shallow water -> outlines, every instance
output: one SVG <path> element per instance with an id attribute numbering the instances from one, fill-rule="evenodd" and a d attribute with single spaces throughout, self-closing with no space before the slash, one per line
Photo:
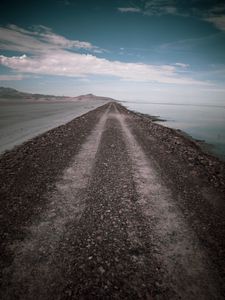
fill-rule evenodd
<path id="1" fill-rule="evenodd" d="M 166 121 L 161 123 L 165 126 L 172 127 L 170 128 L 180 129 L 185 132 L 191 136 L 195 139 L 204 140 L 208 144 L 213 145 L 207 149 L 217 156 L 225 160 L 225 106 L 221 105 L 213 105 L 201 104 L 197 105 L 193 104 L 166 104 L 146 103 L 135 101 L 137 102 L 122 102 L 125 106 L 132 110 L 151 115 L 158 116 Z"/>
<path id="2" fill-rule="evenodd" d="M 107 102 L 104 100 L 85 100 L 73 102 L 60 102 L 56 103 L 40 102 L 28 102 L 24 100 L 6 100 L 0 99 L 0 154 L 6 150 L 9 150 L 15 146 L 36 136 L 50 129 L 66 123 L 75 118 Z"/>

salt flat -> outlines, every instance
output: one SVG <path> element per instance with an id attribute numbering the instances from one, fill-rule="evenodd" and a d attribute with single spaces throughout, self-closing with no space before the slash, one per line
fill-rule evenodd
<path id="1" fill-rule="evenodd" d="M 16 145 L 18 145 L 48 130 L 68 122 L 74 118 L 79 116 L 102 105 L 107 102 L 107 100 L 101 99 L 84 99 L 80 101 L 56 102 L 29 102 L 21 99 L 7 100 L 1 99 L 0 104 L 0 153 L 11 149 Z"/>

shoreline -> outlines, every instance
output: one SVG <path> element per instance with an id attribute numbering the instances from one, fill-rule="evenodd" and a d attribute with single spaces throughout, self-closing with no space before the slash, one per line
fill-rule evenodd
<path id="1" fill-rule="evenodd" d="M 171 129 L 178 133 L 182 134 L 181 135 L 197 144 L 201 149 L 203 152 L 216 158 L 217 158 L 222 161 L 225 162 L 225 154 L 220 154 L 213 150 L 214 149 L 216 149 L 216 146 L 213 144 L 209 143 L 204 140 L 199 139 L 195 138 L 191 135 L 186 132 L 185 131 L 178 128 L 177 129 L 166 125 L 166 122 L 169 120 L 163 119 L 159 116 L 149 115 L 151 114 L 146 114 L 139 112 L 138 111 L 129 109 L 127 106 L 123 106 L 125 107 L 129 110 L 142 117 L 148 118 L 152 121 L 157 123 L 157 124 Z"/>

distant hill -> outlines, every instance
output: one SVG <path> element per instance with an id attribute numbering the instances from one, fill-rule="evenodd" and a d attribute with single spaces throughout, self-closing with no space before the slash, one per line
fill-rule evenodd
<path id="1" fill-rule="evenodd" d="M 22 92 L 12 88 L 4 87 L 0 87 L 0 98 L 9 99 L 32 99 L 49 98 L 63 98 L 61 97 L 50 95 L 34 94 Z"/>
<path id="2" fill-rule="evenodd" d="M 38 94 L 27 93 L 21 92 L 15 89 L 6 87 L 0 87 L 0 99 L 18 99 L 42 101 L 76 101 L 89 100 L 93 99 L 94 100 L 98 99 L 110 101 L 115 101 L 114 99 L 106 97 L 98 96 L 96 96 L 92 94 L 82 95 L 73 97 L 61 96 L 48 95 Z"/>
<path id="3" fill-rule="evenodd" d="M 0 98 L 23 98 L 28 96 L 29 94 L 17 91 L 17 90 L 11 88 L 1 87 L 0 88 Z"/>
<path id="4" fill-rule="evenodd" d="M 82 95 L 74 97 L 72 98 L 76 100 L 82 100 L 80 101 L 84 100 L 88 100 L 92 99 L 94 100 L 98 99 L 111 101 L 115 101 L 114 99 L 107 97 L 100 96 L 96 96 L 92 94 L 85 94 L 87 95 Z"/>

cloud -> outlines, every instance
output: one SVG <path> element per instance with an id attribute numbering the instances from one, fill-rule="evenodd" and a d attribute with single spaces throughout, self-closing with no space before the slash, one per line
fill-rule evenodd
<path id="1" fill-rule="evenodd" d="M 0 27 L 0 39 L 1 43 L 0 45 L 0 49 L 5 50 L 9 50 L 28 53 L 35 53 L 46 52 L 47 50 L 52 51 L 60 49 L 64 49 L 77 50 L 81 49 L 89 51 L 97 51 L 102 52 L 102 50 L 88 42 L 84 41 L 74 40 L 70 40 L 62 36 L 55 34 L 50 28 L 43 26 L 34 26 L 32 30 L 27 30 L 19 27 L 15 25 L 10 25 L 7 27 Z"/>
<path id="2" fill-rule="evenodd" d="M 17 74 L 19 75 L 0 75 L 0 81 L 14 81 L 21 80 L 25 78 L 25 76 L 23 75 Z"/>
<path id="3" fill-rule="evenodd" d="M 167 15 L 171 15 L 187 17 L 194 17 L 202 20 L 211 23 L 220 30 L 225 31 L 225 4 L 223 3 L 221 4 L 222 1 L 210 0 L 202 5 L 201 1 L 191 1 L 185 6 L 185 1 L 171 0 L 141 0 L 134 2 L 134 5 L 129 7 L 121 7 L 117 9 L 123 13 L 135 12 L 150 16 L 154 15 L 158 16 Z"/>
<path id="4" fill-rule="evenodd" d="M 213 6 L 212 4 L 206 11 L 206 9 L 204 10 L 195 9 L 195 14 L 205 21 L 211 23 L 218 29 L 222 31 L 225 31 L 225 3 L 221 4 L 222 3 L 216 4 L 216 0 Z"/>
<path id="5" fill-rule="evenodd" d="M 0 27 L 0 34 L 1 48 L 7 50 L 12 50 L 20 52 L 22 54 L 15 56 L 0 55 L 0 64 L 20 73 L 27 74 L 54 75 L 78 78 L 88 78 L 88 76 L 110 76 L 120 80 L 150 82 L 155 82 L 173 84 L 208 84 L 191 78 L 180 75 L 180 68 L 187 66 L 180 63 L 176 65 L 154 65 L 139 63 L 132 63 L 117 61 L 113 61 L 98 57 L 92 54 L 83 53 L 83 54 L 71 51 L 71 49 L 79 50 L 82 49 L 86 51 L 90 50 L 97 55 L 100 49 L 88 42 L 79 41 L 66 39 L 65 37 L 53 33 L 50 28 L 43 26 L 36 26 L 31 30 L 20 28 L 15 25 L 11 25 L 6 28 Z"/>
<path id="6" fill-rule="evenodd" d="M 208 9 L 209 10 L 202 12 L 204 13 L 200 12 L 199 13 L 205 21 L 212 23 L 215 27 L 222 31 L 225 31 L 225 4 L 220 4 L 218 5 L 214 5 Z"/>
<path id="7" fill-rule="evenodd" d="M 189 66 L 189 64 L 179 63 L 175 63 L 176 66 L 183 68 L 188 68 Z"/>
<path id="8" fill-rule="evenodd" d="M 178 13 L 177 8 L 173 5 L 174 3 L 174 1 L 162 0 L 155 0 L 147 1 L 143 0 L 136 3 L 138 4 L 133 6 L 127 7 L 119 7 L 118 10 L 123 13 L 141 13 L 144 15 L 155 15 L 172 14 L 176 14 Z"/>
<path id="9" fill-rule="evenodd" d="M 181 13 L 179 12 L 178 11 L 178 7 L 176 6 L 174 1 L 158 0 L 154 0 L 150 1 L 145 1 L 145 4 L 143 9 L 143 13 L 147 15 L 163 15 L 170 14 L 175 15 Z"/>
<path id="10" fill-rule="evenodd" d="M 191 78 L 180 76 L 175 66 L 165 65 L 158 66 L 139 63 L 128 63 L 117 61 L 111 61 L 88 54 L 70 53 L 72 52 L 60 50 L 62 51 L 50 52 L 44 55 L 28 57 L 26 55 L 9 57 L 2 55 L 0 57 L 0 63 L 6 67 L 22 73 L 41 74 L 66 76 L 71 77 L 84 78 L 90 75 L 107 76 L 112 76 L 119 79 L 131 81 L 154 82 L 173 84 L 189 84 L 193 85 L 200 84 L 207 84 L 207 83 L 195 80 Z"/>
<path id="11" fill-rule="evenodd" d="M 140 8 L 130 7 L 119 7 L 118 10 L 123 13 L 140 13 L 141 11 L 141 9 Z"/>
<path id="12" fill-rule="evenodd" d="M 224 31 L 225 31 L 225 15 L 221 15 L 219 16 L 212 16 L 205 19 L 207 21 L 214 24 L 219 30 Z"/>
<path id="13" fill-rule="evenodd" d="M 173 6 L 165 6 L 164 8 L 164 12 L 170 14 L 177 14 L 177 8 Z"/>

